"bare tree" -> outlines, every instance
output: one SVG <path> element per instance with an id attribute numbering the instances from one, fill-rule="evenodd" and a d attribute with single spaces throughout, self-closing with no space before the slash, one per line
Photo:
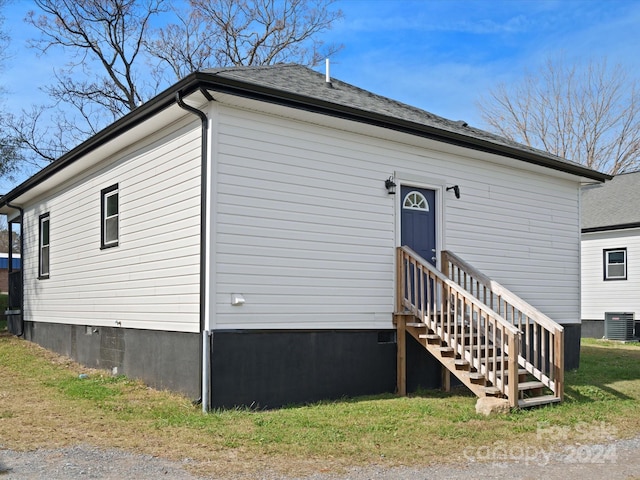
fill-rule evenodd
<path id="1" fill-rule="evenodd" d="M 10 179 L 18 169 L 20 157 L 19 155 L 18 142 L 12 135 L 10 130 L 2 129 L 0 132 L 0 178 L 5 178 Z M 9 58 L 8 49 L 10 41 L 9 37 L 4 29 L 4 17 L 0 14 L 0 67 Z M 4 111 L 0 111 L 0 126 L 8 116 Z M 0 13 L 6 4 L 6 0 L 0 0 Z M 4 88 L 0 85 L 0 95 L 5 92 Z"/>
<path id="2" fill-rule="evenodd" d="M 19 163 L 22 157 L 19 151 L 19 141 L 10 136 L 7 132 L 3 132 L 0 137 L 0 177 L 13 180 L 13 176 L 19 168 Z M 3 122 L 5 117 L 3 115 L 0 122 Z"/>
<path id="3" fill-rule="evenodd" d="M 41 13 L 29 11 L 25 21 L 35 27 L 41 34 L 39 39 L 30 41 L 30 45 L 44 55 L 54 48 L 61 48 L 69 62 L 53 69 L 53 83 L 43 87 L 51 99 L 50 105 L 35 105 L 17 115 L 8 115 L 1 119 L 3 130 L 10 132 L 24 153 L 22 164 L 37 168 L 54 160 L 76 145 L 137 106 L 145 99 L 156 93 L 157 84 L 148 76 L 139 59 L 143 53 L 142 39 L 146 35 L 151 18 L 163 10 L 163 0 L 34 0 Z"/>
<path id="4" fill-rule="evenodd" d="M 215 47 L 218 43 L 218 33 L 206 27 L 207 22 L 200 10 L 192 8 L 188 10 L 172 7 L 172 11 L 175 15 L 176 22 L 170 23 L 163 27 L 155 30 L 154 35 L 147 38 L 146 43 L 147 50 L 151 56 L 156 58 L 159 62 L 154 71 L 155 75 L 164 78 L 169 82 L 182 78 L 190 73 L 211 66 L 214 55 Z M 167 68 L 171 74 L 166 75 Z"/>
<path id="5" fill-rule="evenodd" d="M 316 64 L 320 58 L 335 53 L 341 47 L 325 46 L 318 36 L 327 31 L 343 14 L 330 8 L 337 0 L 190 0 L 185 10 L 174 8 L 170 0 L 34 0 L 40 12 L 30 11 L 26 20 L 40 32 L 40 37 L 30 43 L 44 55 L 53 49 L 62 49 L 71 61 L 54 71 L 54 82 L 44 88 L 53 102 L 49 105 L 39 105 L 3 120 L 3 130 L 12 132 L 35 165 L 51 161 L 157 93 L 162 88 L 193 71 L 215 66 L 271 64 L 284 61 L 298 62 L 310 65 Z M 151 19 L 156 19 L 161 28 L 151 30 Z M 148 67 L 153 60 L 155 70 Z"/>
<path id="6" fill-rule="evenodd" d="M 482 117 L 491 129 L 502 136 L 583 164 L 591 168 L 613 174 L 640 169 L 640 94 L 635 80 L 629 79 L 626 71 L 620 66 L 609 68 L 605 59 L 599 62 L 591 61 L 583 69 L 560 60 L 554 61 L 549 60 L 536 74 L 527 74 L 522 82 L 511 86 L 499 85 L 478 102 Z"/>
<path id="7" fill-rule="evenodd" d="M 53 161 L 66 152 L 66 145 L 70 138 L 78 138 L 78 128 L 65 130 L 65 126 L 69 121 L 66 117 L 60 115 L 51 107 L 34 105 L 30 110 L 23 109 L 21 115 L 7 114 L 2 121 L 2 125 L 5 131 L 11 132 L 17 147 L 31 151 L 34 155 L 26 155 L 21 158 L 23 163 L 32 168 L 39 169 L 47 163 Z"/>
<path id="8" fill-rule="evenodd" d="M 141 54 L 143 43 L 151 18 L 163 11 L 164 0 L 34 0 L 43 13 L 38 15 L 34 11 L 30 11 L 26 20 L 40 31 L 42 37 L 30 44 L 45 54 L 51 47 L 62 47 L 71 59 L 66 67 L 56 72 L 56 82 L 47 89 L 53 99 L 72 105 L 78 110 L 89 124 L 95 122 L 90 106 L 94 105 L 116 118 L 134 109 L 145 99 L 143 74 L 137 69 L 137 59 Z"/>
<path id="9" fill-rule="evenodd" d="M 343 15 L 341 10 L 331 10 L 335 0 L 190 0 L 190 12 L 176 14 L 180 23 L 172 23 L 158 30 L 157 36 L 149 45 L 149 52 L 169 67 L 178 78 L 204 67 L 269 65 L 287 61 L 313 66 L 342 49 L 342 45 L 325 45 L 319 36 L 331 28 Z"/>
<path id="10" fill-rule="evenodd" d="M 16 231 L 10 231 L 8 227 L 8 223 L 5 216 L 0 216 L 0 253 L 8 253 L 9 249 L 10 243 L 12 243 L 13 253 L 20 254 L 20 233 Z"/>
<path id="11" fill-rule="evenodd" d="M 9 244 L 13 242 L 13 253 L 20 253 L 20 233 L 15 229 L 9 230 L 9 224 L 7 221 L 7 217 L 3 215 L 0 215 L 0 253 L 9 253 Z"/>
<path id="12" fill-rule="evenodd" d="M 76 145 L 137 106 L 158 91 L 158 82 L 148 75 L 142 59 L 144 55 L 143 39 L 148 33 L 149 23 L 154 16 L 163 11 L 165 0 L 34 0 L 39 12 L 29 11 L 25 20 L 40 32 L 40 37 L 29 44 L 44 56 L 52 49 L 60 49 L 70 61 L 53 69 L 53 83 L 43 87 L 51 99 L 49 105 L 35 105 L 16 115 L 8 115 L 1 119 L 3 130 L 11 133 L 24 154 L 22 164 L 37 169 L 54 160 Z"/>
<path id="13" fill-rule="evenodd" d="M 9 37 L 4 29 L 4 21 L 5 19 L 2 11 L 7 3 L 6 0 L 0 0 L 0 62 L 4 62 L 8 57 Z"/>
<path id="14" fill-rule="evenodd" d="M 9 237 L 10 239 L 7 221 L 5 216 L 0 216 L 0 253 L 8 253 L 9 249 Z"/>

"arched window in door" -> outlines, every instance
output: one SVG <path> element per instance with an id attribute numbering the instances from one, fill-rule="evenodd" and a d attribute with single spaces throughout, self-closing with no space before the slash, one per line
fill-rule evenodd
<path id="1" fill-rule="evenodd" d="M 408 209 L 416 210 L 429 211 L 429 205 L 426 199 L 423 194 L 417 191 L 410 191 L 405 197 L 403 203 L 403 208 Z"/>

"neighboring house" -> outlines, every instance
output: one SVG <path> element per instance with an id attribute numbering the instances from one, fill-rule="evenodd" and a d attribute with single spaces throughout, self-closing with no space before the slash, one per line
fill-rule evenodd
<path id="1" fill-rule="evenodd" d="M 7 293 L 8 291 L 9 260 L 9 254 L 0 252 L 0 293 Z M 19 254 L 14 254 L 11 260 L 12 270 L 20 270 L 20 259 Z M 0 316 L 4 314 L 4 312 L 0 312 Z"/>
<path id="2" fill-rule="evenodd" d="M 638 326 L 640 319 L 640 172 L 616 175 L 612 180 L 604 184 L 585 186 L 582 191 L 582 251 L 581 255 L 582 275 L 582 309 L 581 316 L 583 324 L 582 337 L 625 339 L 621 337 L 640 337 Z M 609 315 L 608 325 L 611 330 L 607 333 L 605 327 L 605 319 Z"/>
<path id="3" fill-rule="evenodd" d="M 205 406 L 257 405 L 266 406 L 393 391 L 402 383 L 398 356 L 407 350 L 406 388 L 441 386 L 440 364 L 402 335 L 396 345 L 395 324 L 402 273 L 397 247 L 405 243 L 424 256 L 424 271 L 442 267 L 441 252 L 452 251 L 562 325 L 553 352 L 569 369 L 578 365 L 580 329 L 580 264 L 579 211 L 581 183 L 605 181 L 609 177 L 582 166 L 337 81 L 302 66 L 280 65 L 271 67 L 219 68 L 192 74 L 82 144 L 0 199 L 0 209 L 12 224 L 22 223 L 24 278 L 22 318 L 26 338 L 92 366 L 114 369 L 157 386 L 203 397 Z M 475 308 L 463 321 L 485 320 L 494 313 Z M 538 360 L 548 351 L 537 335 L 538 346 L 527 344 Z"/>

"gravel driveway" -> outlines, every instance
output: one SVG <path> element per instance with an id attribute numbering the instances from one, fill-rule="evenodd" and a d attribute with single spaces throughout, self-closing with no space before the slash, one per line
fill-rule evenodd
<path id="1" fill-rule="evenodd" d="M 571 445 L 557 448 L 555 452 L 521 449 L 506 452 L 497 448 L 474 452 L 490 462 L 477 462 L 468 454 L 468 463 L 456 465 L 435 465 L 418 469 L 405 467 L 387 468 L 374 466 L 354 468 L 340 475 L 326 474 L 314 474 L 306 478 L 310 480 L 366 480 L 373 479 L 396 480 L 422 479 L 427 480 L 453 480 L 474 478 L 493 479 L 535 479 L 564 480 L 578 478 L 582 480 L 619 479 L 640 479 L 640 436 L 636 438 L 595 445 Z M 56 480 L 97 479 L 115 479 L 157 480 L 161 478 L 192 480 L 201 478 L 189 474 L 185 469 L 189 462 L 173 462 L 159 458 L 116 450 L 103 450 L 85 444 L 68 448 L 22 452 L 0 449 L 0 476 L 1 480 L 44 479 Z M 228 477 L 233 479 L 246 478 L 269 480 L 294 480 L 269 473 L 240 477 Z"/>

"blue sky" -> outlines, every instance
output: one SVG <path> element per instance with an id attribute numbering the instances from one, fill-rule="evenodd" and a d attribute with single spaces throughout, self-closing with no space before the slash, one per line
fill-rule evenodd
<path id="1" fill-rule="evenodd" d="M 586 0 L 536 1 L 443 0 L 427 1 L 373 0 L 352 0 L 340 2 L 346 18 L 342 24 L 331 35 L 346 46 L 333 63 L 332 72 L 336 77 L 377 93 L 397 99 L 454 120 L 463 119 L 476 126 L 482 126 L 475 103 L 479 97 L 499 82 L 508 84 L 522 78 L 524 70 L 534 71 L 549 57 L 564 56 L 568 61 L 585 62 L 592 58 L 607 57 L 610 64 L 621 63 L 640 79 L 640 65 L 638 53 L 640 45 L 640 2 L 631 0 L 607 1 Z"/>
<path id="2" fill-rule="evenodd" d="M 640 1 L 626 0 L 508 0 L 504 1 L 478 0 L 339 0 L 337 4 L 346 16 L 325 38 L 328 42 L 344 43 L 344 48 L 331 62 L 331 76 L 373 92 L 405 102 L 454 120 L 462 119 L 476 126 L 483 126 L 475 102 L 499 82 L 508 84 L 521 79 L 525 70 L 534 71 L 547 59 L 563 55 L 567 60 L 579 62 L 606 57 L 611 64 L 621 63 L 636 77 L 640 79 Z M 14 0 L 5 10 L 5 28 L 12 38 L 10 52 L 12 56 L 0 73 L 0 83 L 7 89 L 3 109 L 16 112 L 22 106 L 46 102 L 46 98 L 39 90 L 52 76 L 52 67 L 65 60 L 54 56 L 38 58 L 25 42 L 37 34 L 22 20 L 33 4 L 28 1 Z M 14 184 L 0 178 L 0 192 L 7 191 Z"/>

